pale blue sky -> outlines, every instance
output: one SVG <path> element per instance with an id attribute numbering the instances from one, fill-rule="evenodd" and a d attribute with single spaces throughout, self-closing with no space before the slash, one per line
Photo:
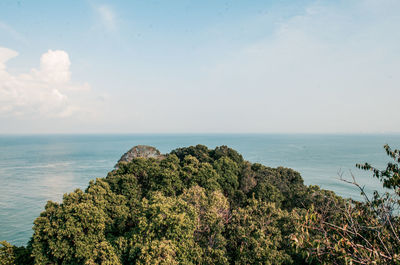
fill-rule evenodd
<path id="1" fill-rule="evenodd" d="M 400 1 L 390 0 L 302 1 L 60 1 L 4 1 L 0 1 L 0 125 L 0 133 L 188 133 L 192 132 L 319 133 L 361 133 L 400 132 L 400 11 Z"/>

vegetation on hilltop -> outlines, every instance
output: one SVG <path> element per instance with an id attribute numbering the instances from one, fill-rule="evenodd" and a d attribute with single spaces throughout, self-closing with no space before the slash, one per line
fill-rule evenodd
<path id="1" fill-rule="evenodd" d="M 364 203 L 343 199 L 330 191 L 323 190 L 316 186 L 305 186 L 299 172 L 284 167 L 272 168 L 256 163 L 250 163 L 234 150 L 224 146 L 210 150 L 206 146 L 199 145 L 173 150 L 161 159 L 135 157 L 128 163 L 122 163 L 106 177 L 91 181 L 85 191 L 79 190 L 64 195 L 62 203 L 48 202 L 45 209 L 34 222 L 34 233 L 27 247 L 15 247 L 3 241 L 0 250 L 0 264 L 361 264 L 384 264 L 398 264 L 400 243 L 398 233 L 400 223 L 394 207 L 400 202 L 388 194 L 382 196 L 378 194 Z M 400 159 L 398 150 L 393 151 L 386 147 L 387 152 L 394 160 L 384 172 L 365 164 L 358 167 L 371 171 L 399 196 L 400 184 L 399 167 Z"/>

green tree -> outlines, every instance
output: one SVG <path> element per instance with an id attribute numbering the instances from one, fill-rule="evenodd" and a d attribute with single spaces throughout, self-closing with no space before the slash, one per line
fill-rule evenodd
<path id="1" fill-rule="evenodd" d="M 131 236 L 131 243 L 130 260 L 139 262 L 137 264 L 149 264 L 152 260 L 155 264 L 166 262 L 173 264 L 177 263 L 195 264 L 200 259 L 202 252 L 195 242 L 194 233 L 197 226 L 196 222 L 198 218 L 195 209 L 181 198 L 173 197 L 165 197 L 161 192 L 156 192 L 151 195 L 149 200 L 143 199 L 139 216 L 137 216 L 137 224 Z"/>
<path id="2" fill-rule="evenodd" d="M 250 199 L 248 206 L 233 211 L 231 220 L 228 225 L 228 241 L 231 263 L 238 264 L 284 264 L 291 263 L 291 258 L 285 248 L 285 239 L 282 233 L 284 229 L 283 226 L 290 226 L 290 221 L 289 214 L 285 211 L 278 208 L 272 203 L 254 199 Z"/>
<path id="3" fill-rule="evenodd" d="M 398 205 L 396 198 L 388 194 L 380 196 L 377 192 L 370 201 L 363 203 L 346 200 L 317 186 L 305 186 L 299 173 L 291 169 L 281 167 L 273 168 L 246 161 L 234 150 L 222 145 L 212 150 L 202 145 L 177 149 L 159 158 L 135 158 L 130 162 L 121 163 L 104 178 L 91 181 L 85 190 L 77 190 L 64 196 L 61 203 L 48 202 L 44 210 L 34 222 L 34 234 L 27 247 L 16 247 L 4 242 L 0 248 L 0 264 L 94 264 L 313 264 L 342 264 L 360 262 L 394 263 L 398 261 L 399 245 L 398 237 L 399 221 L 394 206 Z M 372 170 L 375 176 L 382 180 L 385 186 L 395 191 L 395 195 L 399 196 L 399 151 L 386 148 L 387 153 L 396 161 L 380 171 L 367 164 L 358 166 L 366 170 Z"/>

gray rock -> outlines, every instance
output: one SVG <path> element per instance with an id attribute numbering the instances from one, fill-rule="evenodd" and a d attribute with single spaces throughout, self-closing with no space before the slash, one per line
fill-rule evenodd
<path id="1" fill-rule="evenodd" d="M 115 166 L 116 169 L 118 169 L 118 165 L 121 163 L 127 163 L 131 162 L 134 158 L 140 158 L 138 157 L 145 158 L 152 158 L 161 159 L 164 157 L 160 152 L 159 150 L 154 147 L 145 145 L 137 145 L 132 148 L 123 155 Z"/>

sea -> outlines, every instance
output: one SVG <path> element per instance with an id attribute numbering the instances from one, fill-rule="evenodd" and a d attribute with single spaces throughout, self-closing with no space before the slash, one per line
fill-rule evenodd
<path id="1" fill-rule="evenodd" d="M 263 164 L 272 167 L 285 166 L 300 172 L 306 185 L 318 185 L 325 189 L 332 190 L 342 196 L 361 200 L 360 192 L 356 187 L 340 180 L 340 176 L 351 181 L 353 175 L 359 184 L 365 187 L 366 191 L 370 194 L 375 190 L 382 191 L 382 184 L 369 173 L 356 168 L 354 164 L 367 162 L 379 168 L 384 168 L 389 160 L 383 148 L 384 144 L 388 144 L 393 148 L 400 149 L 400 134 L 354 134 L 350 135 L 340 134 L 331 135 L 307 134 L 149 134 L 87 135 L 0 135 L 0 241 L 6 240 L 15 245 L 26 245 L 33 233 L 32 228 L 34 219 L 40 215 L 47 201 L 61 202 L 63 194 L 86 188 L 90 180 L 104 177 L 111 171 L 121 155 L 135 145 L 152 145 L 163 153 L 167 153 L 176 148 L 200 144 L 213 148 L 217 146 L 226 145 L 238 151 L 246 160 Z"/>

